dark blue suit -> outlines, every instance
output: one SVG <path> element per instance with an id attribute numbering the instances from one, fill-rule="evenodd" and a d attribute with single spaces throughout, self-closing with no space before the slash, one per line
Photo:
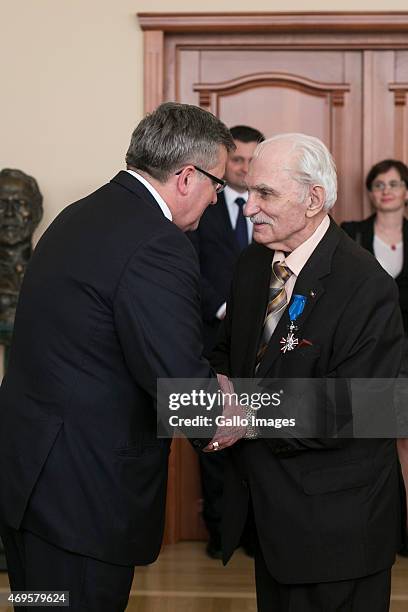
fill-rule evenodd
<path id="1" fill-rule="evenodd" d="M 201 219 L 197 230 L 188 234 L 194 245 L 199 258 L 201 278 L 201 305 L 203 324 L 204 354 L 209 357 L 216 343 L 221 324 L 221 320 L 216 317 L 216 313 L 222 304 L 226 302 L 229 294 L 234 269 L 240 254 L 240 250 L 230 218 L 224 195 L 222 192 L 218 197 L 217 204 L 207 208 Z M 203 514 L 214 548 L 221 548 L 221 537 L 220 532 L 222 509 L 224 452 L 214 454 L 199 454 L 204 503 Z M 250 549 L 252 536 L 249 527 L 242 540 L 248 550 Z"/>
<path id="2" fill-rule="evenodd" d="M 164 525 L 169 439 L 157 439 L 155 401 L 157 377 L 209 377 L 209 364 L 201 358 L 202 346 L 199 295 L 200 291 L 197 258 L 189 240 L 178 227 L 166 219 L 150 192 L 128 172 L 120 172 L 112 181 L 84 199 L 66 208 L 45 232 L 34 253 L 25 276 L 17 312 L 9 365 L 0 393 L 0 522 L 4 527 L 27 530 L 64 549 L 111 563 L 134 565 L 152 563 L 159 553 Z"/>
<path id="3" fill-rule="evenodd" d="M 231 222 L 224 195 L 223 193 L 218 195 L 217 205 L 208 207 L 201 219 L 198 229 L 194 232 L 188 234 L 192 241 L 199 257 L 201 278 L 202 313 L 204 329 L 204 341 L 205 353 L 209 355 L 216 342 L 220 325 L 220 321 L 215 315 L 220 306 L 227 301 L 235 265 L 239 256 L 240 251 Z"/>

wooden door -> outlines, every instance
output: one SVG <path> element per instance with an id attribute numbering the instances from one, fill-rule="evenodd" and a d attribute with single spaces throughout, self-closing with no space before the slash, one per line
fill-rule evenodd
<path id="1" fill-rule="evenodd" d="M 350 51 L 301 50 L 225 49 L 195 51 L 187 47 L 179 50 L 177 87 L 181 101 L 199 105 L 219 116 L 227 125 L 245 124 L 258 128 L 268 137 L 281 132 L 303 132 L 317 137 L 324 141 L 335 157 L 339 174 L 339 198 L 334 211 L 335 218 L 350 217 L 354 197 L 361 197 L 361 184 L 356 182 L 361 178 L 362 149 L 361 126 L 362 90 L 362 53 Z M 166 96 L 171 98 L 173 93 L 169 81 Z"/>
<path id="2" fill-rule="evenodd" d="M 267 137 L 280 132 L 302 132 L 319 137 L 325 142 L 335 158 L 339 179 L 339 196 L 333 215 L 338 221 L 364 218 L 371 211 L 364 189 L 364 177 L 371 165 L 387 157 L 396 157 L 408 163 L 408 112 L 406 102 L 408 87 L 408 13 L 353 13 L 247 14 L 160 15 L 146 14 L 138 16 L 145 33 L 145 91 L 146 111 L 165 99 L 200 105 L 220 117 L 227 125 L 246 124 L 260 129 Z M 177 440 L 173 445 L 167 515 L 167 541 L 204 538 L 205 530 L 200 516 L 201 500 L 197 458 L 187 441 Z"/>

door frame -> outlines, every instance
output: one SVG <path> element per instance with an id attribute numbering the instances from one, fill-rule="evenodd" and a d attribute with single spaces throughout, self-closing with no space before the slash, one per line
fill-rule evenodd
<path id="1" fill-rule="evenodd" d="M 143 32 L 144 46 L 144 111 L 150 112 L 163 101 L 164 80 L 166 75 L 165 58 L 166 37 L 173 34 L 196 34 L 216 35 L 212 46 L 249 45 L 254 48 L 273 45 L 273 48 L 296 49 L 357 49 L 361 50 L 386 49 L 408 49 L 408 12 L 304 12 L 278 13 L 266 12 L 226 13 L 137 13 L 138 21 Z M 407 83 L 404 90 L 395 95 L 401 105 L 401 95 L 406 101 Z M 203 40 L 202 45 L 207 46 L 208 42 Z"/>

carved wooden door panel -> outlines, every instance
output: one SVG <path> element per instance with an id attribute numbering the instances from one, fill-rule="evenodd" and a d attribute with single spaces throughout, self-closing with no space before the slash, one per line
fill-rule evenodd
<path id="1" fill-rule="evenodd" d="M 362 171 L 362 128 L 361 121 L 362 99 L 362 52 L 357 51 L 233 49 L 202 49 L 198 51 L 189 47 L 177 49 L 177 86 L 173 92 L 169 78 L 166 97 L 172 98 L 174 92 L 179 101 L 197 104 L 219 116 L 227 125 L 248 124 L 261 130 L 267 137 L 280 132 L 304 132 L 321 138 L 329 148 L 335 157 L 339 172 L 339 199 L 334 211 L 335 218 L 350 218 L 355 199 L 362 197 L 361 175 Z"/>

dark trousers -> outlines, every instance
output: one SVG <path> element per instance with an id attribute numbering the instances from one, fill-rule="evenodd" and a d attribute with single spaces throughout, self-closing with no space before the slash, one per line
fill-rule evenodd
<path id="1" fill-rule="evenodd" d="M 204 521 L 208 530 L 210 539 L 217 548 L 221 549 L 221 528 L 222 506 L 224 471 L 224 453 L 208 453 L 198 452 L 200 467 L 203 501 L 203 515 Z"/>
<path id="2" fill-rule="evenodd" d="M 28 531 L 18 531 L 7 529 L 2 532 L 6 554 L 11 590 L 42 591 L 69 591 L 70 597 L 69 612 L 122 612 L 126 609 L 134 573 L 134 567 L 114 565 L 64 550 L 49 543 Z M 17 607 L 16 612 L 31 611 L 31 607 Z M 48 611 L 49 607 L 35 607 L 37 611 Z"/>
<path id="3" fill-rule="evenodd" d="M 223 508 L 223 498 L 225 454 L 223 451 L 216 453 L 204 453 L 200 451 L 198 454 L 199 458 L 202 488 L 203 498 L 203 518 L 209 533 L 209 537 L 215 547 L 221 549 L 221 523 Z M 240 541 L 240 545 L 244 547 L 247 553 L 253 554 L 256 536 L 255 526 L 253 516 L 252 509 L 250 506 L 246 523 Z"/>
<path id="4" fill-rule="evenodd" d="M 391 581 L 391 568 L 369 576 L 353 580 L 310 584 L 280 584 L 270 574 L 259 546 L 257 545 L 255 556 L 255 570 L 258 612 L 388 612 L 390 603 Z"/>

